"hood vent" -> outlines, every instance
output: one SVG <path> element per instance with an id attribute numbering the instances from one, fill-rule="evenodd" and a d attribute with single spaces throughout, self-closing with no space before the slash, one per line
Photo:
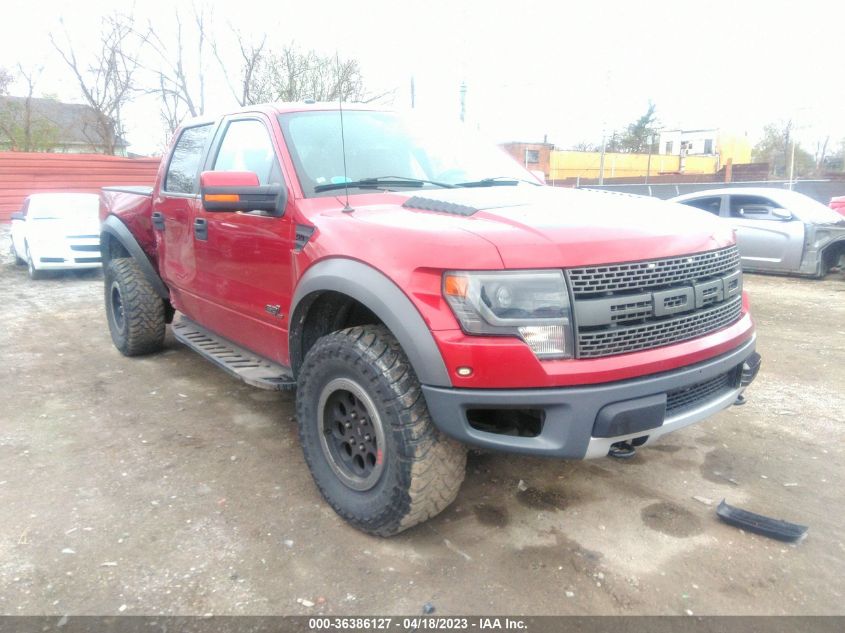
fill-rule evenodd
<path id="1" fill-rule="evenodd" d="M 476 213 L 479 209 L 475 207 L 463 205 L 442 200 L 417 196 L 413 196 L 406 201 L 402 206 L 405 208 L 446 213 L 467 217 Z"/>

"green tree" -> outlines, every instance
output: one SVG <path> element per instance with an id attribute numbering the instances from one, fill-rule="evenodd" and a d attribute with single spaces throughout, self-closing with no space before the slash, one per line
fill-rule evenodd
<path id="1" fill-rule="evenodd" d="M 648 110 L 635 121 L 630 124 L 621 132 L 614 132 L 612 139 L 615 147 L 614 151 L 629 153 L 648 153 L 651 145 L 655 142 L 659 131 L 659 125 L 656 114 L 656 105 L 649 101 Z M 654 151 L 653 145 L 650 150 Z"/>
<path id="2" fill-rule="evenodd" d="M 770 175 L 776 178 L 788 178 L 792 157 L 794 126 L 792 119 L 765 125 L 762 138 L 755 146 L 752 151 L 752 161 L 757 162 L 764 162 L 769 164 Z M 800 143 L 795 142 L 794 175 L 798 177 L 811 175 L 816 168 L 814 156 L 801 147 Z"/>
<path id="3" fill-rule="evenodd" d="M 660 125 L 656 115 L 656 105 L 649 101 L 648 108 L 644 114 L 622 129 L 611 131 L 606 137 L 604 141 L 606 153 L 648 153 L 650 148 L 655 153 L 659 134 Z M 602 143 L 591 146 L 596 148 L 596 151 L 601 151 Z M 592 145 L 580 142 L 579 146 L 589 147 Z"/>

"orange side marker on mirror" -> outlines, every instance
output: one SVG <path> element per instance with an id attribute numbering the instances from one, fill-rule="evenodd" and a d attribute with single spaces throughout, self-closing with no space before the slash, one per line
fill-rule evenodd
<path id="1" fill-rule="evenodd" d="M 206 194 L 204 198 L 206 202 L 240 202 L 239 194 Z"/>

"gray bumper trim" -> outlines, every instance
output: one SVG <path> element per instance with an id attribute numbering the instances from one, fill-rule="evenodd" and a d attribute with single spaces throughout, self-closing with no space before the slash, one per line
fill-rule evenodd
<path id="1" fill-rule="evenodd" d="M 598 412 L 606 405 L 663 393 L 708 380 L 739 366 L 755 351 L 755 336 L 736 349 L 704 362 L 648 377 L 592 386 L 542 389 L 476 390 L 442 388 L 424 385 L 422 389 L 434 423 L 445 433 L 465 443 L 489 449 L 552 457 L 579 459 L 605 456 L 613 443 L 626 439 L 647 435 L 650 442 L 664 434 L 702 420 L 731 405 L 742 390 L 738 387 L 696 407 L 664 420 L 661 426 L 631 435 L 606 438 L 592 438 L 592 431 Z M 467 421 L 466 411 L 475 408 L 539 408 L 545 410 L 545 422 L 538 437 L 521 437 L 491 433 L 472 428 Z"/>

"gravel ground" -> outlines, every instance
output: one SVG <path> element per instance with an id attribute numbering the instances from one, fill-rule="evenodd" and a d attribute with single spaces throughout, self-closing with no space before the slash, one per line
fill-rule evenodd
<path id="1" fill-rule="evenodd" d="M 259 391 L 241 384 L 169 338 L 165 352 L 141 359 L 124 359 L 111 345 L 102 308 L 101 274 L 62 274 L 34 283 L 8 257 L 8 235 L 0 234 L 0 357 L 0 614 L 416 614 L 430 601 L 440 614 L 845 614 L 845 511 L 842 504 L 845 421 L 845 282 L 838 275 L 819 281 L 748 275 L 746 281 L 758 326 L 763 368 L 745 407 L 735 407 L 705 422 L 672 435 L 628 461 L 565 462 L 492 454 L 471 454 L 466 481 L 456 502 L 438 518 L 389 540 L 366 536 L 345 525 L 322 501 L 305 466 L 296 436 L 292 395 Z M 796 545 L 781 544 L 719 523 L 713 509 L 721 498 L 748 509 L 811 525 L 807 539 Z"/>

